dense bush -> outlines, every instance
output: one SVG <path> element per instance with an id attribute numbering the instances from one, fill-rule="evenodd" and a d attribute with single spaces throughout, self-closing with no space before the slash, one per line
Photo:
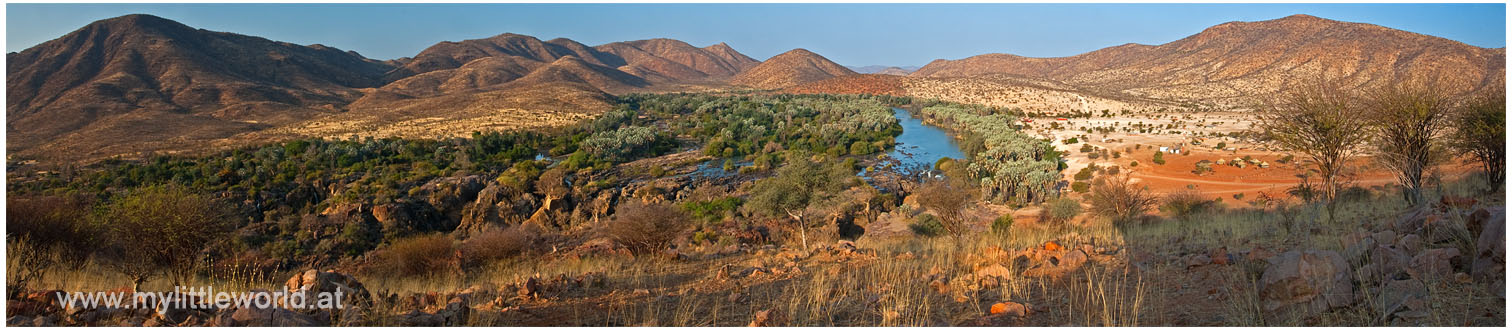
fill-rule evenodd
<path id="1" fill-rule="evenodd" d="M 396 276 L 436 276 L 458 271 L 454 253 L 454 243 L 446 234 L 435 233 L 409 237 L 396 240 L 377 254 L 373 268 L 380 272 Z"/>
<path id="2" fill-rule="evenodd" d="M 659 251 L 667 248 L 679 234 L 689 228 L 688 218 L 677 208 L 664 204 L 648 204 L 637 201 L 631 201 L 620 204 L 616 209 L 614 219 L 608 224 L 607 235 L 616 242 L 637 253 L 650 253 Z"/>
<path id="3" fill-rule="evenodd" d="M 111 247 L 105 251 L 114 252 L 113 261 L 121 272 L 130 277 L 137 288 L 157 271 L 167 271 L 174 284 L 183 285 L 201 263 L 200 251 L 212 242 L 224 239 L 232 228 L 226 207 L 204 195 L 196 194 L 181 186 L 152 186 L 135 190 L 111 200 L 104 213 L 105 225 L 109 230 Z"/>
<path id="4" fill-rule="evenodd" d="M 493 228 L 473 235 L 462 242 L 459 247 L 462 257 L 464 266 L 479 266 L 519 255 L 526 251 L 533 243 L 536 237 L 522 228 L 517 226 L 508 228 Z"/>
<path id="5" fill-rule="evenodd" d="M 1110 218 L 1117 224 L 1126 224 L 1137 219 L 1158 200 L 1149 190 L 1146 186 L 1136 186 L 1127 175 L 1101 177 L 1094 182 L 1088 199 L 1091 205 L 1090 212 Z"/>
<path id="6" fill-rule="evenodd" d="M 1206 211 L 1216 207 L 1216 202 L 1203 198 L 1199 192 L 1195 190 L 1183 190 L 1167 194 L 1164 198 L 1159 210 L 1179 220 L 1187 220 L 1191 215 Z"/>
<path id="7" fill-rule="evenodd" d="M 1043 210 L 1042 218 L 1055 222 L 1064 222 L 1073 219 L 1082 212 L 1082 207 L 1080 203 L 1072 199 L 1066 198 L 1059 198 L 1046 203 Z"/>
<path id="8" fill-rule="evenodd" d="M 711 200 L 685 202 L 680 205 L 681 209 L 694 219 L 707 223 L 712 223 L 724 220 L 727 216 L 731 216 L 739 207 L 744 201 L 737 197 L 724 197 Z"/>
<path id="9" fill-rule="evenodd" d="M 98 224 L 91 215 L 92 201 L 87 197 L 80 195 L 28 197 L 11 197 L 7 199 L 6 234 L 8 240 L 26 238 L 27 244 L 40 249 L 58 249 L 63 257 L 70 261 L 81 261 L 91 253 L 99 241 L 105 239 L 106 229 Z"/>
<path id="10" fill-rule="evenodd" d="M 920 216 L 916 217 L 914 222 L 909 225 L 909 229 L 913 232 L 918 235 L 929 237 L 933 237 L 945 234 L 948 232 L 938 218 L 930 214 L 921 214 Z"/>
<path id="11" fill-rule="evenodd" d="M 1090 191 L 1091 185 L 1087 182 L 1078 181 L 1072 183 L 1071 187 L 1073 192 L 1080 193 L 1086 193 Z"/>
<path id="12" fill-rule="evenodd" d="M 1009 234 L 1014 222 L 1013 216 L 1010 214 L 1005 214 L 996 218 L 991 225 L 991 232 L 998 234 Z"/>

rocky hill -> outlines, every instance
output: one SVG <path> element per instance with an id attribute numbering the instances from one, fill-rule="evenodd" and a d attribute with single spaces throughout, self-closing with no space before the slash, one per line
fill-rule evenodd
<path id="1" fill-rule="evenodd" d="M 990 74 L 1007 74 L 1053 80 L 1083 87 L 1166 99 L 1235 104 L 1252 102 L 1292 85 L 1324 77 L 1343 80 L 1357 88 L 1399 82 L 1429 79 L 1459 94 L 1505 83 L 1505 48 L 1481 48 L 1446 39 L 1366 24 L 1335 21 L 1306 15 L 1294 15 L 1280 19 L 1255 22 L 1233 22 L 1217 25 L 1183 39 L 1156 46 L 1128 44 L 1062 58 L 1034 58 L 1005 54 L 987 54 L 959 60 L 936 60 L 910 75 L 917 77 L 969 77 Z"/>
<path id="2" fill-rule="evenodd" d="M 332 137 L 368 133 L 374 128 L 394 127 L 406 137 L 421 137 L 415 133 L 438 133 L 437 138 L 484 129 L 562 124 L 609 108 L 613 93 L 674 90 L 721 86 L 732 77 L 760 64 L 723 43 L 700 48 L 670 38 L 620 42 L 591 47 L 566 38 L 543 41 L 534 37 L 508 33 L 488 38 L 438 43 L 411 57 L 382 61 L 320 45 L 303 46 L 244 35 L 198 29 L 152 15 L 129 15 L 95 22 L 68 35 L 7 56 L 9 151 L 28 159 L 71 161 L 140 156 L 147 152 L 187 152 L 213 145 L 236 145 L 306 136 Z M 531 122 L 532 117 L 560 119 Z"/>
<path id="3" fill-rule="evenodd" d="M 839 76 L 852 75 L 857 73 L 846 67 L 835 63 L 822 56 L 807 50 L 799 48 L 772 57 L 755 67 L 736 76 L 729 83 L 733 85 L 746 86 L 764 89 L 774 89 L 793 86 Z"/>
<path id="4" fill-rule="evenodd" d="M 337 111 L 363 94 L 357 89 L 379 86 L 390 65 L 365 58 L 356 53 L 318 45 L 302 46 L 261 38 L 192 28 L 179 23 L 150 15 L 129 15 L 95 22 L 59 38 L 7 56 L 7 133 L 9 151 L 36 149 L 69 155 L 107 156 L 142 149 L 169 149 L 186 141 L 221 137 Z"/>

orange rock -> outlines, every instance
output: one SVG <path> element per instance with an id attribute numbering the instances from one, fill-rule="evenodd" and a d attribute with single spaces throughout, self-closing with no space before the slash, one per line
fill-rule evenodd
<path id="1" fill-rule="evenodd" d="M 1054 241 L 1048 241 L 1043 244 L 1043 249 L 1047 251 L 1056 251 L 1060 250 L 1064 248 L 1063 246 Z"/>
<path id="2" fill-rule="evenodd" d="M 990 311 L 991 315 L 1005 315 L 1017 317 L 1023 317 L 1027 315 L 1028 311 L 1026 306 L 1022 304 L 1014 302 L 1000 302 L 991 306 Z"/>

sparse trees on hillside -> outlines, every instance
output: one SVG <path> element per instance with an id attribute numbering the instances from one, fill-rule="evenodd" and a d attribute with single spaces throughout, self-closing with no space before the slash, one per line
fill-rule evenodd
<path id="1" fill-rule="evenodd" d="M 1449 112 L 1450 100 L 1430 86 L 1417 85 L 1386 87 L 1372 92 L 1368 101 L 1376 149 L 1380 161 L 1387 167 L 1393 170 L 1404 190 L 1404 199 L 1410 204 L 1416 206 L 1425 202 L 1422 192 L 1423 172 L 1434 164 L 1436 158 L 1433 152 L 1439 145 L 1434 139 L 1440 135 Z"/>
<path id="2" fill-rule="evenodd" d="M 1346 170 L 1349 158 L 1356 155 L 1358 146 L 1366 141 L 1368 118 L 1360 114 L 1356 97 L 1333 82 L 1323 82 L 1314 85 L 1293 89 L 1274 103 L 1260 108 L 1257 118 L 1258 126 L 1268 139 L 1284 148 L 1295 151 L 1309 158 L 1320 174 L 1322 182 L 1321 196 L 1328 201 L 1329 216 L 1333 219 L 1337 192 L 1344 185 L 1340 181 L 1341 174 Z"/>
<path id="3" fill-rule="evenodd" d="M 1505 89 L 1495 88 L 1487 91 L 1475 97 L 1457 112 L 1453 119 L 1456 129 L 1451 138 L 1451 143 L 1455 149 L 1471 155 L 1480 165 L 1487 178 L 1487 183 L 1493 190 L 1503 183 L 1506 158 L 1505 139 Z"/>
<path id="4" fill-rule="evenodd" d="M 756 182 L 751 191 L 748 206 L 758 213 L 774 217 L 786 217 L 791 219 L 800 230 L 800 239 L 805 251 L 808 249 L 806 232 L 809 226 L 806 211 L 810 205 L 826 200 L 854 184 L 854 171 L 838 162 L 820 163 L 809 160 L 806 156 L 789 156 L 787 163 L 778 169 L 776 175 Z"/>

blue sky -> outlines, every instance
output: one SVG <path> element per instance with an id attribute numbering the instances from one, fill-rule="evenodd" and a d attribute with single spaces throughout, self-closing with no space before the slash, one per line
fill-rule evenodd
<path id="1" fill-rule="evenodd" d="M 251 35 L 300 44 L 321 44 L 359 52 L 371 58 L 389 59 L 412 55 L 437 42 L 481 38 L 508 32 L 531 35 L 546 40 L 563 36 L 589 45 L 661 37 L 681 39 L 699 47 L 725 41 L 741 52 L 760 60 L 797 47 L 807 48 L 845 65 L 921 65 L 938 58 L 955 59 L 992 52 L 1041 57 L 1066 56 L 1125 43 L 1159 44 L 1176 40 L 1223 22 L 1267 20 L 1300 13 L 1343 21 L 1362 22 L 1457 40 L 1480 47 L 1505 47 L 1506 5 L 1500 4 L 643 4 L 6 4 L 6 52 L 15 52 L 63 35 L 96 20 L 133 13 L 154 14 L 200 28 Z"/>

